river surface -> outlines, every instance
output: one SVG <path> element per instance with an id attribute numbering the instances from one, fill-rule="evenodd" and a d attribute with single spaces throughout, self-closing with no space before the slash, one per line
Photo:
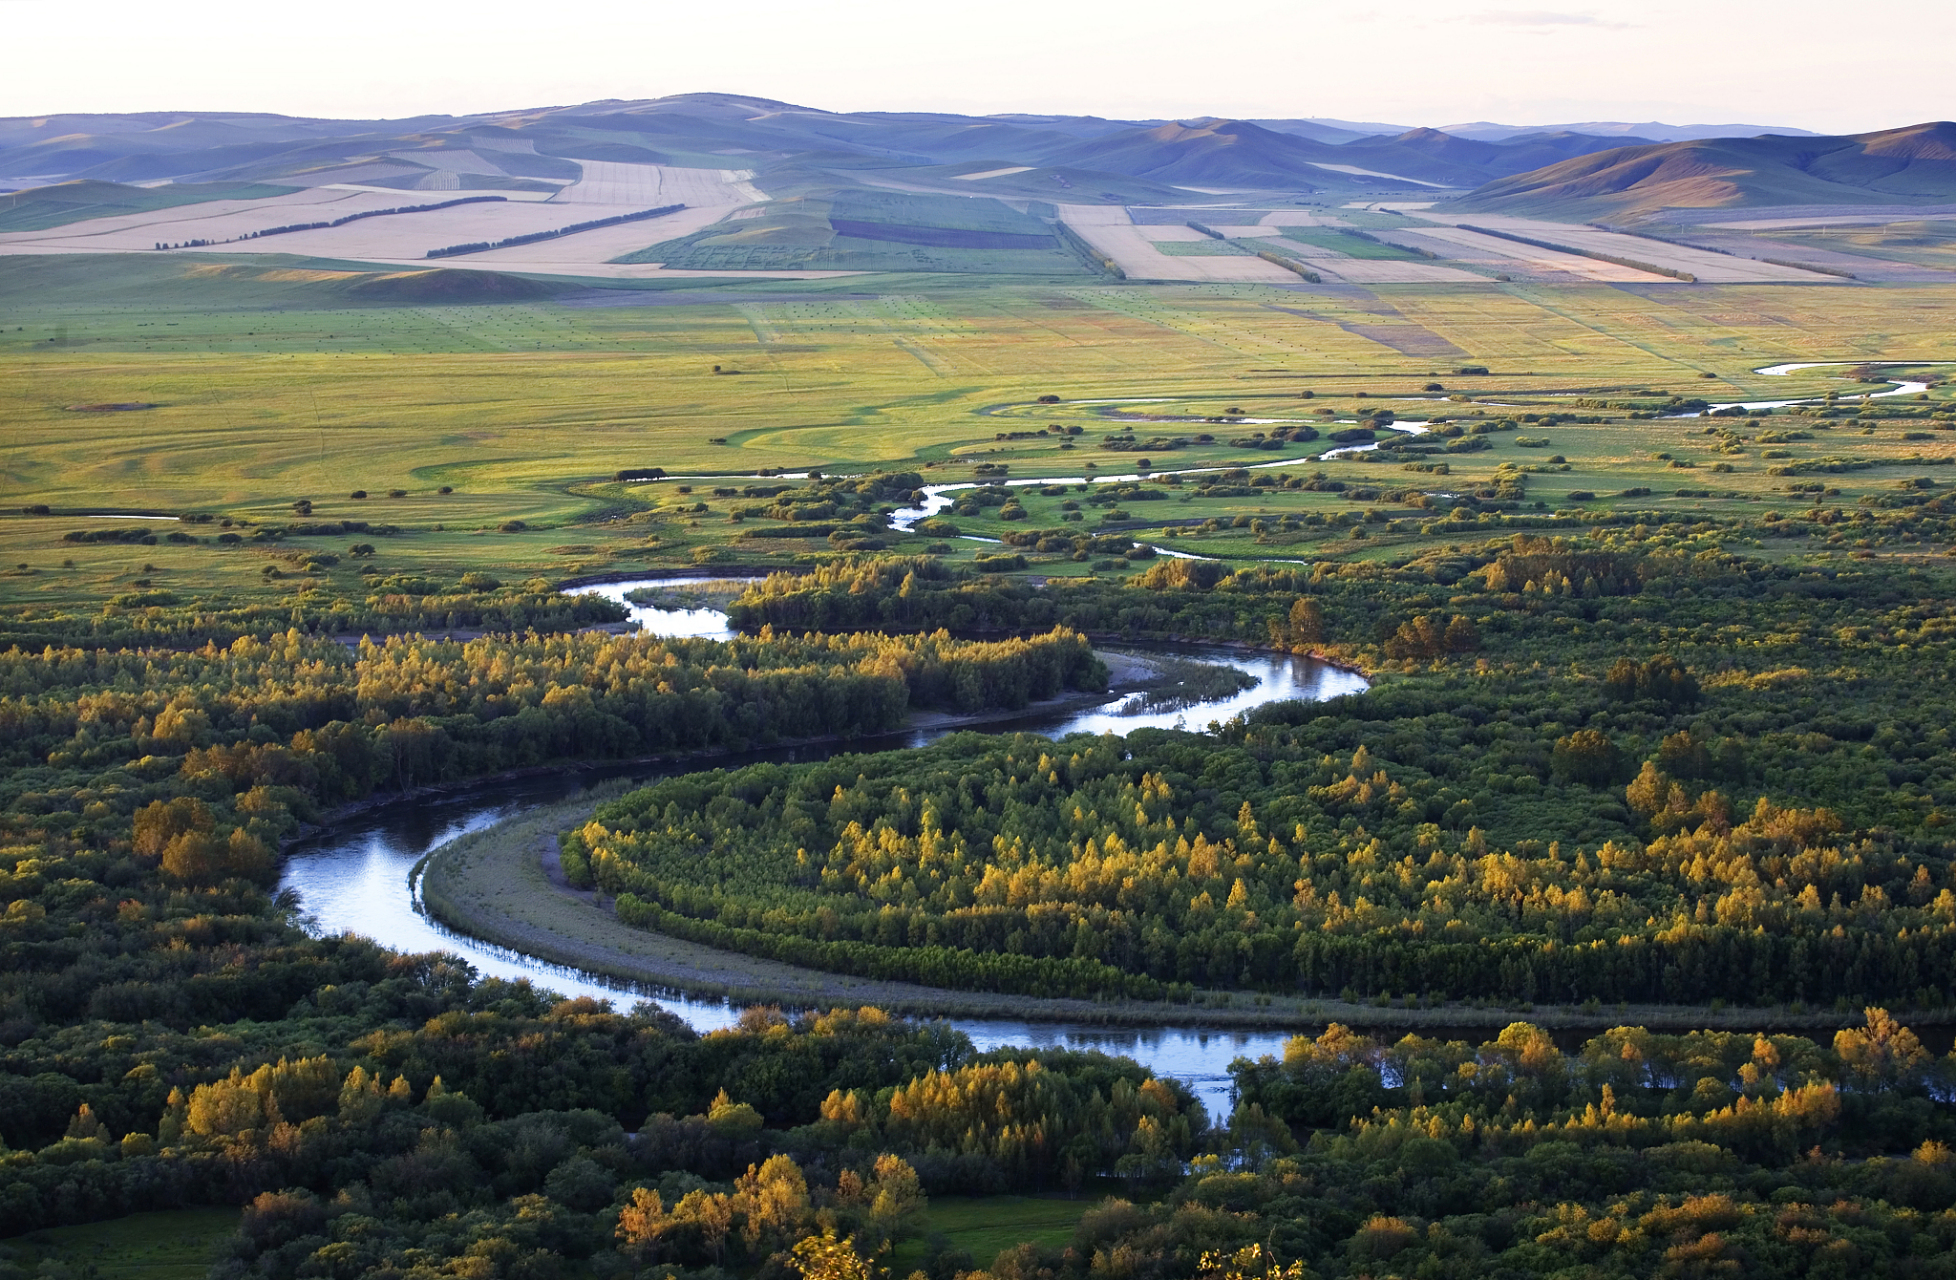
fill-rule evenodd
<path id="1" fill-rule="evenodd" d="M 1233 470 L 1256 470 L 1305 465 L 1320 460 L 1378 450 L 1377 441 L 1331 448 L 1318 455 L 1255 463 L 1227 463 L 1188 469 L 1154 469 L 1129 473 L 975 481 L 922 486 L 919 505 L 899 509 L 890 514 L 890 527 L 900 532 L 911 532 L 918 523 L 936 516 L 955 505 L 954 493 L 984 487 L 1090 486 L 1097 484 L 1133 483 L 1170 476 L 1213 474 Z M 1316 419 L 1236 418 L 1230 424 L 1297 422 L 1328 426 L 1333 429 L 1355 425 L 1356 419 L 1327 423 Z M 1409 435 L 1427 434 L 1431 427 L 1426 421 L 1400 421 L 1389 424 L 1390 429 Z M 1203 560 L 1212 558 L 1147 543 L 1158 554 L 1177 559 Z M 975 535 L 957 535 L 963 540 L 996 543 L 1001 540 Z M 1081 401 L 1076 404 L 1125 403 L 1114 401 Z M 1160 419 L 1180 423 L 1185 419 Z M 1275 563 L 1306 563 L 1286 560 Z M 1090 532 L 1082 525 L 1080 532 Z"/>
<path id="2" fill-rule="evenodd" d="M 671 1011 L 701 1032 L 733 1024 L 740 1010 L 723 1002 L 641 988 L 538 959 L 453 932 L 427 916 L 419 899 L 415 867 L 429 852 L 458 837 L 540 806 L 569 799 L 591 783 L 609 778 L 650 779 L 694 766 L 619 765 L 498 783 L 376 808 L 292 849 L 279 887 L 297 892 L 315 933 L 358 933 L 402 952 L 442 951 L 459 955 L 486 976 L 523 980 L 569 996 L 593 996 L 625 1007 L 642 1000 Z M 1231 1109 L 1226 1065 L 1237 1057 L 1280 1053 L 1288 1032 L 1168 1027 L 1155 1029 L 991 1018 L 949 1018 L 982 1051 L 1009 1046 L 1093 1048 L 1133 1057 L 1158 1074 L 1184 1080 L 1204 1101 L 1213 1116 L 1226 1117 Z M 1257 678 L 1254 688 L 1185 710 L 1139 710 L 1118 696 L 1100 707 L 1034 714 L 982 726 L 988 731 L 1027 731 L 1058 737 L 1074 732 L 1125 733 L 1144 726 L 1202 728 L 1264 703 L 1288 699 L 1321 700 L 1365 689 L 1363 677 L 1310 659 L 1212 646 L 1130 646 L 1231 665 Z M 700 579 L 667 577 L 608 584 L 588 589 L 622 603 L 645 631 L 660 635 L 721 638 L 731 635 L 725 614 L 706 609 L 676 610 L 633 605 L 623 596 L 641 587 L 699 587 Z M 836 752 L 833 743 L 718 757 L 707 767 L 734 766 L 759 760 L 821 759 Z M 855 740 L 846 749 L 867 751 L 924 745 L 956 729 L 938 728 Z"/>
<path id="3" fill-rule="evenodd" d="M 1833 367 L 1879 367 L 1896 364 L 1940 364 L 1944 361 L 1836 361 L 1788 363 L 1757 368 L 1752 372 L 1765 376 L 1785 376 L 1809 369 Z M 1705 411 L 1675 416 L 1688 418 L 1704 416 L 1715 411 L 1735 408 L 1747 411 L 1772 409 L 1824 402 L 1824 395 L 1819 397 L 1713 404 Z M 1914 395 L 1927 391 L 1928 383 L 1924 381 L 1895 380 L 1896 384 L 1889 390 L 1840 397 L 1844 406 L 1849 407 L 1861 398 L 1870 400 Z"/>

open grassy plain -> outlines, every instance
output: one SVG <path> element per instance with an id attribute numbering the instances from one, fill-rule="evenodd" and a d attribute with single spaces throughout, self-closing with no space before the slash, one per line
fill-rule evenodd
<path id="1" fill-rule="evenodd" d="M 1639 419 L 1691 398 L 1717 403 L 1880 391 L 1834 367 L 1768 377 L 1754 369 L 1799 360 L 1946 359 L 1956 287 L 1584 286 L 1099 285 L 879 276 L 697 290 L 583 290 L 503 305 L 386 305 L 361 293 L 377 275 L 301 262 L 240 263 L 206 260 L 8 259 L 0 268 L 16 305 L 0 338 L 0 430 L 5 432 L 0 600 L 71 604 L 149 588 L 208 586 L 275 598 L 357 572 L 341 543 L 374 542 L 365 572 L 564 577 L 702 560 L 778 565 L 808 553 L 750 539 L 711 479 L 779 470 L 916 470 L 930 483 L 973 482 L 981 465 L 1020 480 L 1279 463 L 1281 477 L 1325 471 L 1346 491 L 1266 488 L 1250 496 L 1197 496 L 1198 477 L 1111 525 L 1179 523 L 1188 549 L 1231 558 L 1378 556 L 1430 540 L 1418 528 L 1434 514 L 1379 497 L 1390 491 L 1465 492 L 1522 474 L 1526 509 L 1752 512 L 1797 505 L 1785 468 L 1835 458 L 1823 497 L 1848 506 L 1920 477 L 1946 485 L 1956 437 L 1928 419 L 1951 389 L 1875 401 L 1882 419 Z M 1477 452 L 1346 456 L 1318 464 L 1331 432 L 1386 407 L 1403 420 L 1518 421 Z M 291 575 L 291 549 L 218 545 L 221 522 L 283 522 L 306 500 L 316 521 L 363 521 L 391 532 L 320 540 L 342 563 Z M 126 543 L 62 541 L 116 523 L 93 513 L 212 516 L 187 542 Z M 1024 491 L 1025 527 L 1057 527 L 1082 494 Z M 1364 541 L 1309 519 L 1357 508 L 1384 508 Z M 614 471 L 650 465 L 703 478 L 648 486 L 610 484 Z M 957 527 L 994 538 L 1014 527 L 991 507 Z M 1267 449 L 1258 435 L 1313 423 L 1320 437 Z M 1288 517 L 1299 527 L 1260 535 L 1235 520 Z M 1088 507 L 1075 528 L 1097 528 L 1108 509 Z M 1600 421 L 1528 422 L 1549 413 Z"/>

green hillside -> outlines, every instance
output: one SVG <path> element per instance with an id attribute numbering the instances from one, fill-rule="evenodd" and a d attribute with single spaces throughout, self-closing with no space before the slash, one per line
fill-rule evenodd
<path id="1" fill-rule="evenodd" d="M 199 183 L 143 188 L 90 180 L 83 180 L 17 192 L 0 199 L 0 231 L 15 232 L 43 230 L 84 220 L 150 211 L 210 201 L 260 199 L 286 194 L 296 188 L 264 184 Z"/>
<path id="2" fill-rule="evenodd" d="M 1060 240 L 1050 222 L 994 199 L 905 193 L 853 187 L 831 194 L 773 202 L 757 217 L 717 223 L 691 235 L 660 243 L 617 259 L 626 263 L 659 262 L 676 269 L 915 271 L 1049 276 L 1090 274 L 1089 266 Z M 1052 205 L 1028 205 L 1052 213 Z"/>

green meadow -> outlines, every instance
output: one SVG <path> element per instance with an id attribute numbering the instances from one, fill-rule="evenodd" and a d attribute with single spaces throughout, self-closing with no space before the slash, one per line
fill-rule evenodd
<path id="1" fill-rule="evenodd" d="M 21 1273 L 55 1277 L 84 1276 L 94 1280 L 203 1280 L 212 1265 L 222 1257 L 239 1223 L 239 1211 L 229 1208 L 196 1208 L 134 1214 L 109 1221 L 39 1230 L 0 1244 L 0 1263 L 11 1263 Z"/>
<path id="2" fill-rule="evenodd" d="M 950 1249 L 965 1252 L 975 1266 L 988 1267 L 999 1253 L 1026 1243 L 1056 1248 L 1068 1245 L 1083 1214 L 1097 1203 L 1096 1199 L 1007 1196 L 982 1197 L 944 1196 L 932 1199 L 919 1221 L 917 1235 L 896 1245 L 887 1261 L 892 1274 L 907 1274 L 925 1260 L 927 1249 L 940 1238 Z"/>
<path id="3" fill-rule="evenodd" d="M 776 470 L 915 470 L 929 483 L 968 483 L 985 476 L 1065 478 L 1276 463 L 1279 477 L 1344 484 L 1198 494 L 1198 476 L 1122 513 L 1129 522 L 1174 523 L 1189 550 L 1230 559 L 1378 557 L 1421 545 L 1434 511 L 1351 494 L 1482 489 L 1522 475 L 1523 510 L 1628 509 L 1758 515 L 1812 501 L 1780 471 L 1833 458 L 1822 496 L 1847 506 L 1919 480 L 1948 484 L 1950 387 L 1873 403 L 1877 417 L 1855 418 L 1858 394 L 1891 385 L 1840 383 L 1836 369 L 1767 378 L 1751 370 L 1782 361 L 1945 356 L 1956 287 L 1380 286 L 1368 291 L 1229 285 L 1140 286 L 940 275 L 592 288 L 512 304 L 377 304 L 358 292 L 376 273 L 308 262 L 210 259 L 11 258 L 0 262 L 0 287 L 17 302 L 1 335 L 0 600 L 61 605 L 169 585 L 276 598 L 355 573 L 337 541 L 317 544 L 343 561 L 294 574 L 275 550 L 218 545 L 218 530 L 287 520 L 302 500 L 314 519 L 384 526 L 370 568 L 453 577 L 474 568 L 522 578 L 621 572 L 665 564 L 789 565 L 827 548 L 753 541 L 714 480 Z M 1385 407 L 1402 419 L 1521 420 L 1473 452 L 1358 455 L 1320 461 L 1332 432 Z M 1072 492 L 1020 490 L 1023 524 L 992 507 L 954 521 L 960 532 L 996 538 L 1016 527 L 1094 529 L 1114 516 Z M 1831 419 L 1700 420 L 1645 417 L 1681 400 L 1818 397 L 1833 387 L 1845 397 Z M 103 513 L 211 516 L 187 544 L 63 541 L 112 524 Z M 611 484 L 614 471 L 655 465 L 683 477 L 652 486 Z M 1315 518 L 1372 509 L 1365 539 Z M 1320 437 L 1267 449 L 1259 435 L 1304 425 Z M 1775 542 L 1772 553 L 1844 552 L 1845 547 Z M 967 559 L 981 543 L 933 543 Z M 1543 413 L 1597 420 L 1535 426 Z M 900 550 L 932 541 L 888 535 Z"/>

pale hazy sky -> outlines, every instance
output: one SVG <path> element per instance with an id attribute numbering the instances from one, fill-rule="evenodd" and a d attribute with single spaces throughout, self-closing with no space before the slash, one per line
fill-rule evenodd
<path id="1" fill-rule="evenodd" d="M 708 91 L 745 93 L 831 109 L 1071 112 L 1123 117 L 1314 116 L 1432 125 L 1484 119 L 1524 124 L 1592 120 L 1783 124 L 1830 133 L 1956 117 L 1956 79 L 1945 60 L 1956 45 L 1956 5 L 1946 0 L 1656 0 L 1522 7 L 1530 0 L 1395 0 L 1232 0 L 957 0 L 771 0 L 436 4 L 415 0 L 212 0 L 180 6 L 110 0 L 0 0 L 0 115 L 151 110 L 249 110 L 336 117 L 400 117 Z"/>

